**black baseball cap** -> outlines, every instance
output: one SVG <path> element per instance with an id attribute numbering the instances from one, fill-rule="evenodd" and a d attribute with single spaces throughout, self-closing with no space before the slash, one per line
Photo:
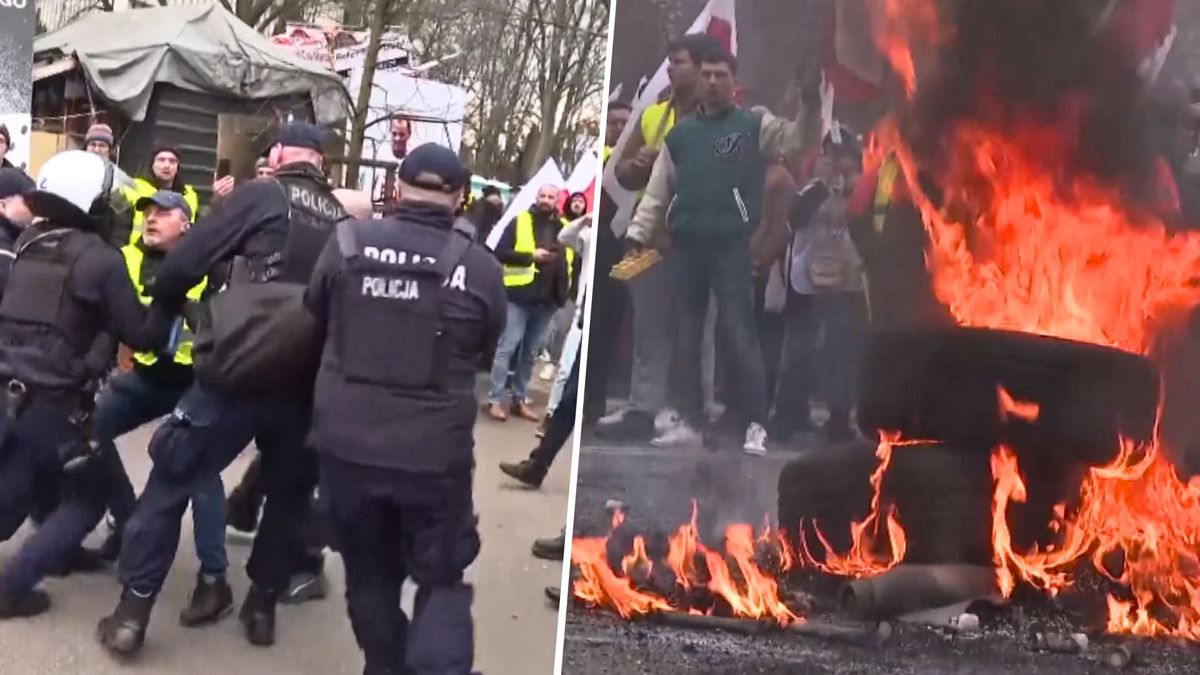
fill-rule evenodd
<path id="1" fill-rule="evenodd" d="M 308 123 L 292 123 L 282 127 L 276 135 L 274 144 L 290 147 L 304 148 L 323 153 L 323 144 L 326 137 L 325 131 L 319 127 Z"/>
<path id="2" fill-rule="evenodd" d="M 141 211 L 153 204 L 161 208 L 172 210 L 179 209 L 183 211 L 188 221 L 191 221 L 193 217 L 190 206 L 187 203 L 182 194 L 167 190 L 159 190 L 154 195 L 140 198 L 134 205 L 137 210 Z"/>
<path id="3" fill-rule="evenodd" d="M 426 143 L 411 151 L 400 166 L 398 178 L 403 183 L 421 188 L 449 193 L 460 192 L 468 182 L 470 174 L 454 152 L 448 148 L 434 143 Z"/>
<path id="4" fill-rule="evenodd" d="M 15 168 L 6 167 L 0 169 L 0 199 L 5 199 L 17 195 L 24 195 L 32 192 L 36 190 L 36 184 L 30 177 L 23 172 Z"/>

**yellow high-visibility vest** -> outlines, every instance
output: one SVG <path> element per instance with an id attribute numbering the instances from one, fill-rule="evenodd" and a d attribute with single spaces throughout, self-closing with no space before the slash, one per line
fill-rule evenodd
<path id="1" fill-rule="evenodd" d="M 532 255 L 537 248 L 533 216 L 529 211 L 525 211 L 518 215 L 513 225 L 515 229 L 514 252 Z M 536 263 L 532 263 L 526 266 L 514 265 L 504 265 L 504 286 L 511 288 L 527 286 L 533 283 L 536 277 L 537 269 Z M 568 284 L 572 279 L 575 254 L 573 250 L 567 247 L 566 253 Z M 560 220 L 562 226 L 566 226 L 568 221 L 564 218 Z"/>
<path id="2" fill-rule="evenodd" d="M 676 119 L 675 112 L 671 105 L 670 99 L 649 106 L 643 111 L 640 125 L 645 146 L 660 150 L 667 135 L 675 125 Z"/>
<path id="3" fill-rule="evenodd" d="M 129 244 L 134 244 L 140 239 L 144 224 L 144 212 L 135 207 L 137 201 L 144 197 L 152 197 L 159 189 L 149 181 L 140 177 L 135 179 L 133 185 L 123 188 L 123 193 L 132 211 L 133 217 L 133 225 L 130 236 Z M 199 206 L 198 195 L 193 187 L 189 185 L 184 185 L 182 194 L 191 211 L 191 218 L 193 222 L 197 219 Z"/>
<path id="4" fill-rule="evenodd" d="M 130 244 L 123 247 L 122 251 L 127 267 L 130 278 L 143 305 L 149 305 L 153 299 L 146 295 L 141 275 L 144 258 L 144 252 L 138 244 Z M 183 326 L 183 334 L 176 346 L 172 356 L 175 363 L 186 366 L 191 366 L 193 362 L 192 351 L 193 343 L 191 327 L 184 321 Z M 142 351 L 134 353 L 134 359 L 143 366 L 151 366 L 158 361 L 159 355 L 152 351 Z M 208 279 L 204 279 L 186 293 L 187 297 L 192 302 L 199 301 Z"/>

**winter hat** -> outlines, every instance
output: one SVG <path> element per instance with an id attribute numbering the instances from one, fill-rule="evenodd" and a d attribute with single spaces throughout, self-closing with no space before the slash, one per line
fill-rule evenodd
<path id="1" fill-rule="evenodd" d="M 160 154 L 166 152 L 175 156 L 177 160 L 181 160 L 181 156 L 179 152 L 175 147 L 169 146 L 160 146 L 155 148 L 151 155 L 151 163 Z"/>
<path id="2" fill-rule="evenodd" d="M 115 145 L 114 133 L 112 129 L 109 125 L 102 123 L 94 123 L 88 130 L 84 140 L 85 146 L 94 141 L 103 142 L 111 148 Z"/>

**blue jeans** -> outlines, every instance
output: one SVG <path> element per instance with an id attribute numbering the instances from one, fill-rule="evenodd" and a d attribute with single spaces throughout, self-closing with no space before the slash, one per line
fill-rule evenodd
<path id="1" fill-rule="evenodd" d="M 116 523 L 117 532 L 122 532 L 136 505 L 133 487 L 116 451 L 115 440 L 124 434 L 172 412 L 188 388 L 159 385 L 135 370 L 114 378 L 98 400 L 94 417 L 94 431 L 97 439 L 116 460 L 108 507 Z M 192 506 L 195 550 L 201 565 L 201 574 L 222 578 L 229 566 L 225 545 L 226 502 L 223 483 L 218 473 L 207 481 L 197 483 L 189 495 Z"/>
<path id="2" fill-rule="evenodd" d="M 503 397 L 505 384 L 508 378 L 509 365 L 513 355 L 520 348 L 512 384 L 513 404 L 526 402 L 534 362 L 535 352 L 541 346 L 557 309 L 552 305 L 527 306 L 508 302 L 506 327 L 500 339 L 495 356 L 491 377 L 492 381 L 488 399 L 489 403 L 499 405 Z"/>

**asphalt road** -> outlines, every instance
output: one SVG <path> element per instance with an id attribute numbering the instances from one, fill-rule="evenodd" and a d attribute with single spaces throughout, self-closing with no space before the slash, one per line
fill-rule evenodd
<path id="1" fill-rule="evenodd" d="M 43 675 L 106 675 L 130 672 L 179 675 L 224 675 L 299 674 L 348 675 L 361 673 L 363 664 L 345 613 L 341 563 L 335 554 L 326 558 L 332 591 L 327 599 L 297 607 L 280 607 L 276 646 L 269 649 L 252 648 L 244 639 L 234 615 L 208 628 L 184 629 L 176 617 L 186 603 L 198 566 L 193 550 L 190 513 L 185 516 L 180 552 L 154 612 L 145 649 L 136 661 L 122 664 L 105 653 L 93 637 L 97 620 L 113 609 L 120 593 L 114 571 L 43 582 L 55 603 L 51 611 L 37 618 L 0 623 L 0 674 Z M 468 574 L 475 585 L 476 669 L 486 674 L 538 675 L 552 672 L 555 650 L 556 612 L 544 599 L 543 588 L 561 581 L 561 565 L 533 559 L 528 550 L 533 538 L 556 535 L 566 519 L 570 452 L 566 449 L 540 492 L 514 488 L 498 471 L 497 462 L 521 460 L 534 445 L 534 424 L 515 420 L 502 424 L 481 421 L 477 429 L 475 497 L 483 542 L 482 554 Z M 147 426 L 123 438 L 119 448 L 136 486 L 143 482 L 150 466 L 145 450 L 153 426 Z M 233 532 L 228 539 L 231 581 L 239 605 L 248 585 L 243 566 L 249 554 L 248 540 Z M 239 481 L 250 456 L 248 451 L 225 472 L 227 492 Z M 12 555 L 29 531 L 25 528 L 12 540 L 0 545 L 0 564 Z M 100 543 L 103 525 L 90 542 Z M 410 605 L 411 589 L 404 602 Z"/>
<path id="2" fill-rule="evenodd" d="M 882 647 L 847 645 L 787 634 L 744 636 L 709 630 L 685 630 L 642 621 L 624 622 L 610 612 L 573 606 L 567 614 L 562 675 L 690 675 L 694 673 L 794 675 L 1086 675 L 1116 672 L 1099 663 L 1100 648 L 1081 656 L 1035 653 L 1028 645 L 1026 619 L 1067 632 L 1076 630 L 1048 599 L 1037 597 L 987 620 L 982 635 L 955 639 L 924 627 L 896 625 L 895 636 Z M 626 511 L 623 533 L 646 533 L 652 557 L 656 541 L 689 519 L 692 498 L 699 503 L 698 527 L 702 541 L 719 548 L 725 526 L 735 522 L 761 523 L 776 513 L 779 474 L 784 465 L 805 453 L 845 453 L 849 446 L 830 445 L 811 435 L 801 435 L 791 447 L 774 446 L 766 458 L 745 457 L 731 441 L 716 451 L 689 449 L 660 450 L 647 447 L 609 444 L 585 435 L 581 448 L 574 528 L 575 536 L 603 536 L 610 528 L 609 500 L 620 500 Z M 1167 675 L 1195 673 L 1200 647 L 1160 641 L 1130 641 L 1138 656 L 1125 672 Z M 817 588 L 799 580 L 790 588 L 818 594 Z M 1095 645 L 1125 640 L 1093 635 Z M 830 618 L 827 612 L 815 611 L 813 618 Z M 829 606 L 833 598 L 820 598 Z"/>

